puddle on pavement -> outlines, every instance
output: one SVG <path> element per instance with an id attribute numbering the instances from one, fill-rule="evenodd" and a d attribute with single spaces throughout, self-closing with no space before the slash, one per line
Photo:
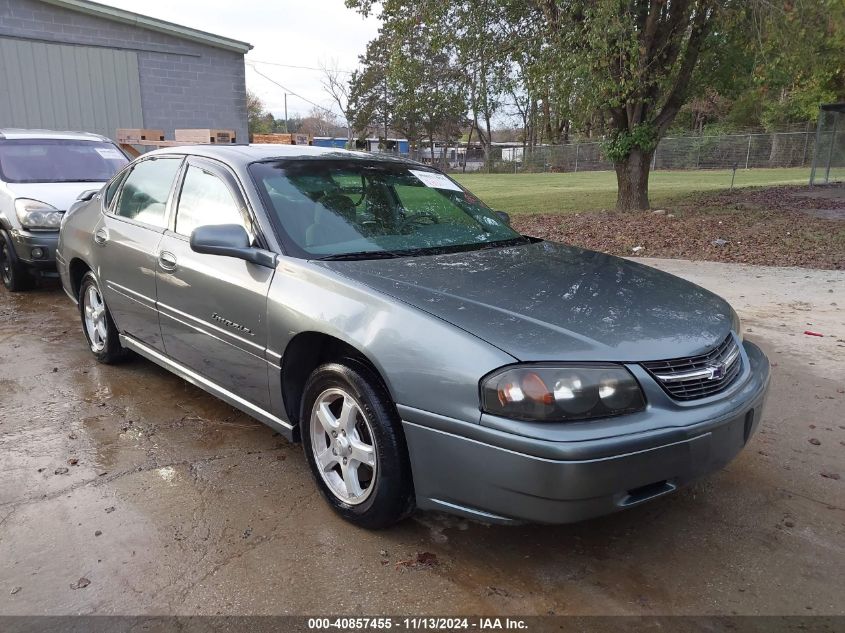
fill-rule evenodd
<path id="1" fill-rule="evenodd" d="M 396 603 L 429 614 L 431 604 L 458 612 L 499 613 L 688 613 L 705 608 L 726 612 L 832 610 L 845 565 L 841 553 L 842 510 L 831 509 L 839 482 L 820 478 L 817 463 L 841 464 L 842 428 L 837 385 L 798 363 L 781 357 L 762 432 L 728 469 L 669 497 L 612 516 L 570 526 L 488 526 L 445 515 L 421 514 L 390 530 L 375 533 L 355 529 L 334 515 L 317 493 L 299 446 L 291 445 L 254 420 L 146 360 L 136 359 L 115 368 L 96 365 L 82 341 L 75 308 L 43 293 L 22 300 L 0 297 L 0 320 L 14 313 L 15 324 L 0 324 L 0 337 L 10 328 L 45 323 L 38 310 L 58 305 L 46 322 L 66 333 L 60 344 L 33 337 L 14 342 L 0 340 L 0 387 L 7 389 L 0 411 L 15 414 L 0 426 L 6 457 L 0 467 L 18 508 L 0 529 L 0 560 L 24 561 L 0 568 L 0 583 L 25 586 L 20 598 L 81 613 L 92 606 L 115 610 L 129 602 L 140 612 L 167 609 L 188 613 L 231 612 L 278 613 L 281 608 L 320 611 L 326 591 L 335 592 L 345 610 L 395 613 Z M 420 552 L 434 553 L 438 564 L 418 567 L 402 565 Z M 87 594 L 66 588 L 84 572 L 94 581 Z M 31 574 L 37 568 L 60 579 L 36 586 Z M 811 425 L 822 446 L 807 444 Z M 800 414 L 811 407 L 816 419 L 803 421 Z M 52 475 L 58 466 L 70 469 L 67 475 Z M 40 515 L 46 511 L 52 520 L 46 529 Z M 62 553 L 51 563 L 50 552 L 58 547 Z"/>

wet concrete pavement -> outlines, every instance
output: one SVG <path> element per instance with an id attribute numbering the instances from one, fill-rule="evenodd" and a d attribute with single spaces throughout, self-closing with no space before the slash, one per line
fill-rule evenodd
<path id="1" fill-rule="evenodd" d="M 357 529 L 337 518 L 318 496 L 301 451 L 260 424 L 140 357 L 116 368 L 97 365 L 87 350 L 75 308 L 55 284 L 18 296 L 0 290 L 0 614 L 399 614 L 422 613 L 503 614 L 845 614 L 845 321 L 845 273 L 646 260 L 724 294 L 744 317 L 748 337 L 762 346 L 773 362 L 773 388 L 760 432 L 729 468 L 676 494 L 620 514 L 570 526 L 493 527 L 433 514 L 419 514 L 393 529 L 374 533 Z M 436 555 L 436 565 L 405 564 L 422 551 Z M 823 331 L 825 338 L 805 337 L 804 329 Z M 87 588 L 72 588 L 82 577 L 91 581 Z"/>

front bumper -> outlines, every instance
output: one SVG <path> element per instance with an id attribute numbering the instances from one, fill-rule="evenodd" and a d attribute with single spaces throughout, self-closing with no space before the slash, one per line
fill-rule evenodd
<path id="1" fill-rule="evenodd" d="M 59 232 L 34 232 L 17 230 L 11 232 L 12 245 L 15 251 L 15 255 L 20 262 L 34 269 L 45 271 L 54 271 L 56 267 L 56 253 L 59 236 Z"/>
<path id="2" fill-rule="evenodd" d="M 497 429 L 485 429 L 480 425 L 468 425 L 400 407 L 412 465 L 418 507 L 449 512 L 495 523 L 522 521 L 545 523 L 569 523 L 625 509 L 671 492 L 693 480 L 726 466 L 743 448 L 759 425 L 769 383 L 769 364 L 764 354 L 754 345 L 746 341 L 742 357 L 749 367 L 717 416 L 712 403 L 706 407 L 707 418 L 679 426 L 673 424 L 672 411 L 650 410 L 653 430 L 622 434 L 624 420 L 620 419 L 619 434 L 599 440 L 564 442 L 514 436 Z"/>

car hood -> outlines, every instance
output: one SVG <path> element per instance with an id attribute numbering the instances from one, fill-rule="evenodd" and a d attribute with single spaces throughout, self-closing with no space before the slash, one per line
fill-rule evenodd
<path id="1" fill-rule="evenodd" d="M 489 342 L 519 360 L 589 360 L 631 362 L 675 358 L 703 353 L 723 341 L 732 328 L 732 310 L 725 300 L 690 282 L 632 261 L 549 241 L 532 244 L 444 255 L 373 260 L 316 262 L 321 266 L 427 312 Z"/>
<path id="2" fill-rule="evenodd" d="M 28 198 L 47 203 L 61 211 L 67 211 L 82 193 L 91 190 L 100 190 L 106 182 L 64 182 L 60 183 L 6 183 L 7 190 L 16 198 Z"/>

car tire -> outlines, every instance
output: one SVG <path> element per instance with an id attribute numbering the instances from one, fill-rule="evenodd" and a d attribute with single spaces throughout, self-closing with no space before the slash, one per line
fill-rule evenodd
<path id="1" fill-rule="evenodd" d="M 11 292 L 18 292 L 32 289 L 35 285 L 35 280 L 28 267 L 23 264 L 18 260 L 11 243 L 11 240 L 5 232 L 0 232 L 0 277 L 4 286 Z"/>
<path id="2" fill-rule="evenodd" d="M 98 361 L 105 364 L 115 364 L 125 359 L 128 351 L 120 344 L 118 331 L 102 297 L 98 282 L 93 273 L 89 271 L 83 277 L 79 287 L 78 302 L 83 331 L 92 352 Z"/>
<path id="3" fill-rule="evenodd" d="M 407 447 L 396 408 L 382 382 L 363 364 L 351 360 L 321 365 L 313 372 L 305 385 L 301 408 L 300 427 L 305 454 L 315 480 L 322 494 L 331 507 L 345 519 L 363 528 L 378 529 L 388 527 L 408 516 L 414 510 L 414 493 Z"/>

